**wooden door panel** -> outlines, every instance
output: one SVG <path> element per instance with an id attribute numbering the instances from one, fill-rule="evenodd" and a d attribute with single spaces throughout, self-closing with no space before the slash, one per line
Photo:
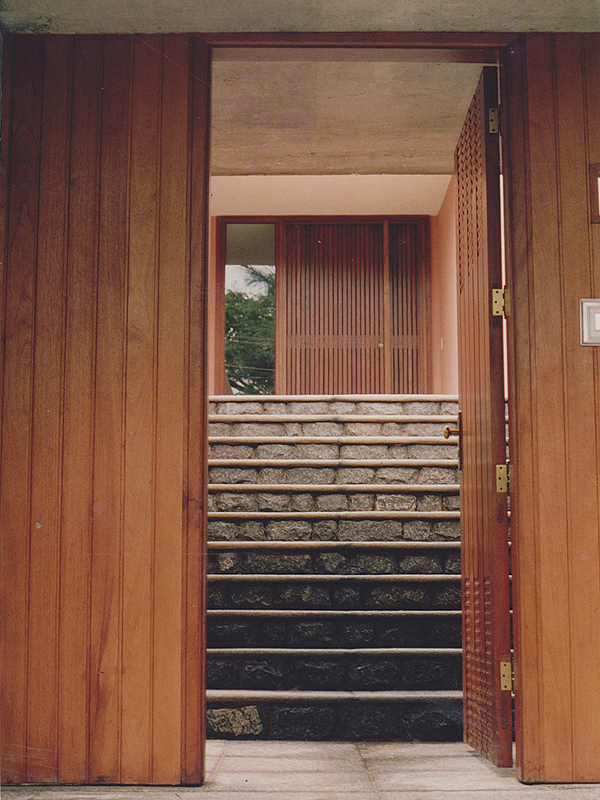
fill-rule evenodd
<path id="1" fill-rule="evenodd" d="M 491 316 L 491 290 L 502 286 L 500 229 L 499 149 L 498 134 L 489 132 L 488 108 L 498 106 L 496 69 L 485 68 L 455 151 L 458 186 L 458 304 L 459 328 L 459 389 L 462 421 L 461 444 L 461 508 L 462 530 L 464 739 L 499 767 L 512 765 L 511 692 L 500 688 L 500 662 L 510 662 L 510 600 L 508 544 L 507 495 L 496 491 L 496 465 L 506 462 L 502 340 L 502 318 Z"/>

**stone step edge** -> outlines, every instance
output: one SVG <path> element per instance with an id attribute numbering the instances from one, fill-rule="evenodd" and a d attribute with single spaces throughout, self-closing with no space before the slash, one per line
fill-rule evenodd
<path id="1" fill-rule="evenodd" d="M 338 467 L 358 468 L 363 467 L 379 468 L 384 467 L 407 467 L 412 468 L 435 467 L 458 468 L 458 459 L 412 459 L 408 458 L 400 459 L 382 459 L 320 458 L 306 459 L 302 458 L 291 459 L 261 458 L 257 457 L 248 459 L 224 458 L 208 458 L 208 468 L 215 467 L 254 468 L 258 469 L 279 467 L 291 469 L 301 467 L 317 468 Z"/>
<path id="2" fill-rule="evenodd" d="M 460 511 L 384 511 L 364 510 L 362 511 L 287 511 L 283 512 L 265 511 L 211 511 L 207 513 L 209 520 L 294 520 L 357 519 L 397 519 L 432 520 L 436 519 L 449 520 L 460 520 Z"/>
<path id="3" fill-rule="evenodd" d="M 294 690 L 235 690 L 207 689 L 206 698 L 208 704 L 220 703 L 245 704 L 277 703 L 295 705 L 319 703 L 344 703 L 348 702 L 365 703 L 393 703 L 416 702 L 462 701 L 463 696 L 461 690 L 397 691 L 342 691 L 336 690 L 328 691 Z"/>
<path id="4" fill-rule="evenodd" d="M 378 618 L 382 617 L 397 618 L 451 618 L 462 617 L 462 610 L 358 610 L 354 609 L 334 610 L 292 609 L 229 609 L 208 609 L 207 614 L 211 617 L 231 617 L 276 618 L 288 617 L 295 618 L 345 619 L 349 616 L 363 618 Z"/>
<path id="5" fill-rule="evenodd" d="M 338 401 L 361 402 L 458 402 L 458 395 L 426 394 L 400 394 L 396 395 L 390 394 L 357 394 L 313 395 L 309 394 L 301 395 L 257 395 L 228 394 L 224 395 L 209 395 L 209 402 L 304 402 L 323 401 L 334 402 Z"/>
<path id="6" fill-rule="evenodd" d="M 274 550 L 303 550 L 374 549 L 398 549 L 413 550 L 420 549 L 443 550 L 450 549 L 459 550 L 461 546 L 460 541 L 387 541 L 315 541 L 257 540 L 248 541 L 210 540 L 207 544 L 207 550 L 249 550 L 254 551 L 259 549 Z"/>
<path id="7" fill-rule="evenodd" d="M 458 437 L 450 437 L 446 439 L 442 436 L 397 436 L 393 434 L 385 436 L 350 435 L 346 436 L 296 436 L 292 435 L 284 436 L 237 436 L 225 434 L 215 434 L 208 437 L 209 444 L 221 443 L 236 444 L 285 444 L 294 445 L 298 444 L 363 445 L 388 444 L 397 445 L 411 445 L 424 444 L 445 446 L 453 446 L 458 445 Z"/>
<path id="8" fill-rule="evenodd" d="M 402 656 L 411 658 L 452 657 L 462 656 L 462 648 L 406 648 L 400 647 L 376 648 L 326 648 L 258 647 L 252 648 L 248 647 L 214 648 L 208 647 L 206 651 L 207 658 L 268 657 L 300 657 L 304 658 L 335 657 L 343 658 L 362 657 L 378 657 Z"/>
<path id="9" fill-rule="evenodd" d="M 325 414 L 270 414 L 258 412 L 249 414 L 224 414 L 213 412 L 208 417 L 209 423 L 237 424 L 266 424 L 315 423 L 334 422 L 342 424 L 363 423 L 370 423 L 383 424 L 393 422 L 403 424 L 413 423 L 418 424 L 450 424 L 456 422 L 458 418 L 456 414 L 433 414 L 429 415 L 393 414 L 386 415 L 342 414 L 337 413 Z"/>
<path id="10" fill-rule="evenodd" d="M 393 484 L 389 483 L 375 484 L 312 484 L 284 483 L 276 484 L 242 483 L 236 484 L 208 483 L 208 491 L 212 493 L 292 493 L 296 492 L 319 493 L 408 493 L 455 494 L 459 493 L 459 484 Z"/>
<path id="11" fill-rule="evenodd" d="M 291 573 L 209 573 L 206 578 L 210 582 L 287 582 L 291 583 L 310 582 L 322 583 L 326 582 L 399 583 L 440 583 L 457 582 L 461 581 L 461 575 L 456 573 L 389 573 L 367 574 L 335 574 Z"/>

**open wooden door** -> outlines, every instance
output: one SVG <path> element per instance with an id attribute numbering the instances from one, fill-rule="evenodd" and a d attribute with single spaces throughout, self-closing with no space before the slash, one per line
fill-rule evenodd
<path id="1" fill-rule="evenodd" d="M 462 534 L 464 740 L 497 766 L 510 766 L 512 762 L 512 741 L 510 671 L 510 600 L 507 501 L 507 493 L 497 491 L 496 465 L 506 465 L 502 316 L 492 316 L 492 289 L 502 287 L 501 255 L 499 164 L 499 136 L 489 111 L 498 107 L 497 74 L 495 68 L 485 68 L 468 113 L 456 150 L 456 166 L 458 185 L 458 306 L 459 328 L 459 390 L 461 413 L 461 500 Z"/>

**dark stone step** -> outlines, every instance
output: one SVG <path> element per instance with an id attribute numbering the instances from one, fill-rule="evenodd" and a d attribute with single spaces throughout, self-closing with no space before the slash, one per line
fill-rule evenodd
<path id="1" fill-rule="evenodd" d="M 207 734 L 208 738 L 338 741 L 376 740 L 391 741 L 460 741 L 462 737 L 462 701 L 460 697 L 446 698 L 389 700 L 375 703 L 367 702 L 363 699 L 338 700 L 334 702 L 309 698 L 302 704 L 292 701 L 260 701 L 254 696 L 249 696 L 249 702 L 220 701 L 212 702 L 209 695 L 207 722 Z"/>
<path id="2" fill-rule="evenodd" d="M 420 550 L 393 550 L 374 552 L 359 552 L 311 551 L 287 553 L 267 552 L 236 551 L 219 553 L 210 551 L 208 555 L 208 573 L 213 574 L 254 574 L 258 573 L 291 574 L 316 574 L 323 575 L 332 574 L 359 575 L 364 573 L 377 574 L 460 574 L 460 553 L 445 549 L 437 552 L 432 550 L 424 552 Z"/>
<path id="3" fill-rule="evenodd" d="M 459 610 L 461 606 L 461 582 L 448 580 L 441 576 L 441 580 L 434 582 L 388 582 L 382 580 L 375 584 L 356 580 L 312 582 L 275 582 L 253 581 L 235 582 L 211 580 L 208 587 L 208 607 L 216 609 L 340 609 L 392 610 L 413 609 L 438 609 Z"/>
<path id="4" fill-rule="evenodd" d="M 249 655 L 227 655 L 220 651 L 218 655 L 207 654 L 207 687 L 218 689 L 363 690 L 456 690 L 461 688 L 462 670 L 460 651 L 452 654 L 412 655 L 395 654 L 378 656 L 356 655 L 319 655 L 312 652 L 295 654 L 291 649 L 286 655 L 259 653 L 255 656 Z"/>
<path id="5" fill-rule="evenodd" d="M 210 648 L 237 647 L 416 647 L 461 647 L 461 616 L 420 618 L 381 618 L 374 614 L 370 617 L 354 618 L 346 612 L 347 618 L 284 618 L 262 618 L 234 617 L 233 613 L 227 618 L 208 618 L 207 629 L 207 643 Z"/>

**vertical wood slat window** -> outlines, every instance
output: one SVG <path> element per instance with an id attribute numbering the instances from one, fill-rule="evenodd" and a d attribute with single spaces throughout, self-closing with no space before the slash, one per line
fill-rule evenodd
<path id="1" fill-rule="evenodd" d="M 203 413 L 201 377 L 203 370 L 202 273 L 202 224 L 191 242 L 191 226 L 202 214 L 206 143 L 199 113 L 208 83 L 206 52 L 188 35 L 161 36 L 20 36 L 6 39 L 2 175 L 3 211 L 4 363 L 0 512 L 2 519 L 2 775 L 4 782 L 198 783 L 201 779 L 202 743 L 187 732 L 202 729 L 204 701 L 197 682 L 202 668 L 191 673 L 187 665 L 200 662 L 201 576 L 198 569 L 202 530 L 202 471 Z M 190 86 L 191 74 L 205 77 Z M 190 621 L 184 610 L 197 607 Z"/>
<path id="2" fill-rule="evenodd" d="M 301 394 L 426 393 L 429 387 L 429 305 L 427 231 L 426 221 L 420 218 L 415 222 L 390 223 L 386 221 L 328 222 L 287 222 L 283 225 L 282 270 L 286 277 L 280 284 L 286 295 L 277 297 L 278 314 L 285 320 L 277 346 L 285 351 L 279 354 L 276 386 L 279 393 Z"/>

